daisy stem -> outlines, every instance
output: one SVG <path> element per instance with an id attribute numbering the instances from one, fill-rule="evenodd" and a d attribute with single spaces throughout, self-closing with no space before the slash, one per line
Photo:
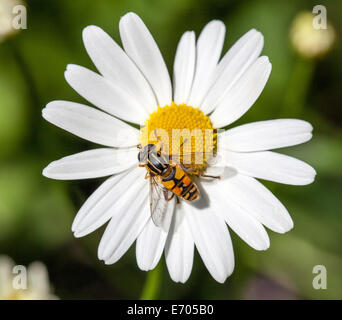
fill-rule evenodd
<path id="1" fill-rule="evenodd" d="M 304 111 L 305 103 L 310 85 L 313 73 L 315 67 L 315 63 L 313 60 L 305 59 L 301 57 L 297 56 L 293 70 L 289 80 L 289 85 L 284 97 L 283 107 L 281 111 L 281 116 L 286 118 L 289 114 L 292 117 L 301 117 Z"/>
<path id="2" fill-rule="evenodd" d="M 154 269 L 148 272 L 147 277 L 147 278 L 143 287 L 140 299 L 143 300 L 151 300 L 156 299 L 157 295 L 158 295 L 162 276 L 162 266 L 161 261 Z"/>

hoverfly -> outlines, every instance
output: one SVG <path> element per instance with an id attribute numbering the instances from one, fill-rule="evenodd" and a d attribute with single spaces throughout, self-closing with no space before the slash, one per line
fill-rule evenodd
<path id="1" fill-rule="evenodd" d="M 150 178 L 150 209 L 152 220 L 156 226 L 161 227 L 165 225 L 165 217 L 170 207 L 169 203 L 175 196 L 178 203 L 179 201 L 178 197 L 187 201 L 196 201 L 200 199 L 200 193 L 197 186 L 188 175 L 194 172 L 182 165 L 180 162 L 172 163 L 171 157 L 162 152 L 162 145 L 160 141 L 155 144 L 148 144 L 143 147 L 141 145 L 137 146 L 140 150 L 138 154 L 139 166 L 144 167 L 147 169 L 146 178 Z"/>

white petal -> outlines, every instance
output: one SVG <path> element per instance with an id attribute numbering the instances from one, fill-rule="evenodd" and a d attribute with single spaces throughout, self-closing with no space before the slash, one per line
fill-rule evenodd
<path id="1" fill-rule="evenodd" d="M 174 100 L 176 104 L 187 103 L 193 81 L 195 68 L 196 57 L 195 34 L 192 30 L 184 33 L 178 45 L 175 58 L 174 65 Z"/>
<path id="2" fill-rule="evenodd" d="M 147 181 L 144 179 L 145 169 L 137 167 L 118 174 L 117 174 L 106 180 L 86 201 L 77 214 L 72 225 L 72 230 L 75 234 L 76 237 L 82 237 L 94 231 L 108 221 L 112 216 L 116 215 L 120 216 L 126 212 L 120 210 L 119 202 L 124 202 L 128 203 L 132 202 L 145 186 L 148 190 Z"/>
<path id="3" fill-rule="evenodd" d="M 188 104 L 195 107 L 200 107 L 205 96 L 213 81 L 213 75 L 220 57 L 224 41 L 225 31 L 225 26 L 221 21 L 213 20 L 206 25 L 202 31 L 197 41 L 196 56 L 196 63 L 194 80 Z"/>
<path id="4" fill-rule="evenodd" d="M 75 154 L 70 156 L 64 157 L 59 160 L 50 163 L 43 171 L 43 175 L 50 178 L 64 180 L 69 180 L 84 179 L 102 177 L 115 174 L 123 171 L 137 164 L 137 148 L 118 149 L 105 148 L 90 150 Z"/>
<path id="5" fill-rule="evenodd" d="M 223 283 L 229 275 L 233 272 L 234 266 L 234 256 L 233 249 L 228 229 L 224 220 L 219 216 L 217 216 L 211 208 L 199 209 L 185 203 L 187 212 L 186 217 L 193 239 L 202 259 L 208 270 L 215 280 L 221 283 Z"/>
<path id="6" fill-rule="evenodd" d="M 270 245 L 270 241 L 267 233 L 261 223 L 257 221 L 254 217 L 247 214 L 240 208 L 239 204 L 232 202 L 225 202 L 226 206 L 224 211 L 222 211 L 222 215 L 229 226 L 236 234 L 250 246 L 256 250 L 267 250 Z M 220 199 L 226 199 L 223 195 Z"/>
<path id="7" fill-rule="evenodd" d="M 132 94 L 144 107 L 149 113 L 153 111 L 157 104 L 153 91 L 149 84 L 137 67 L 120 46 L 105 32 L 100 28 L 96 26 L 88 26 L 83 31 L 83 42 L 90 57 L 101 74 L 106 78 L 110 80 L 115 84 L 120 84 L 124 89 Z"/>
<path id="8" fill-rule="evenodd" d="M 217 178 L 210 178 L 213 177 L 217 177 L 221 176 L 224 172 L 226 168 L 226 165 L 220 162 L 219 163 L 212 165 L 208 166 L 206 170 L 205 171 L 205 175 L 212 176 L 208 178 L 202 176 L 201 180 L 207 180 L 211 181 Z"/>
<path id="9" fill-rule="evenodd" d="M 229 185 L 230 176 L 229 178 L 225 178 L 221 181 L 211 182 L 202 181 L 203 186 L 210 196 L 210 204 L 214 209 L 217 215 L 221 215 L 232 230 L 240 236 L 248 245 L 257 250 L 265 250 L 269 247 L 270 243 L 268 235 L 261 223 L 255 218 L 244 210 L 236 199 L 234 193 L 229 194 L 226 187 L 224 186 Z"/>
<path id="10" fill-rule="evenodd" d="M 247 112 L 257 99 L 261 93 L 267 81 L 271 71 L 272 66 L 267 57 L 264 56 L 257 59 L 247 70 L 232 87 L 228 90 L 223 98 L 211 115 L 210 118 L 214 126 L 217 128 L 223 127 L 228 125 L 240 118 L 245 112 Z"/>
<path id="11" fill-rule="evenodd" d="M 69 64 L 65 73 L 65 77 L 70 86 L 84 98 L 99 108 L 113 115 L 122 119 L 133 123 L 142 124 L 147 119 L 148 114 L 141 104 L 136 99 L 132 94 L 121 87 L 119 82 L 115 83 L 92 71 L 83 67 Z"/>
<path id="12" fill-rule="evenodd" d="M 184 217 L 186 213 L 183 209 L 183 204 L 181 204 L 176 206 L 176 210 L 171 226 L 165 246 L 165 255 L 167 266 L 170 276 L 173 281 L 178 282 L 185 283 L 188 279 L 191 273 L 192 268 L 193 264 L 194 250 L 194 242 L 189 229 L 187 221 Z"/>
<path id="13" fill-rule="evenodd" d="M 47 267 L 41 262 L 37 261 L 33 261 L 28 267 L 27 274 L 28 275 L 29 291 L 31 291 L 33 295 L 36 295 L 47 298 L 49 295 L 51 290 L 48 273 Z"/>
<path id="14" fill-rule="evenodd" d="M 48 121 L 61 128 L 89 141 L 111 147 L 125 147 L 136 146 L 138 142 L 138 138 L 139 130 L 105 113 L 90 107 L 77 103 L 66 101 L 51 101 L 42 111 L 43 117 Z"/>
<path id="15" fill-rule="evenodd" d="M 118 202 L 117 214 L 114 215 L 108 225 L 101 240 L 98 250 L 98 255 L 99 259 L 104 260 L 106 264 L 112 264 L 119 260 L 122 256 L 129 248 L 133 243 L 141 232 L 150 218 L 148 195 L 148 187 L 146 184 L 142 190 L 133 197 L 124 199 Z"/>
<path id="16" fill-rule="evenodd" d="M 279 119 L 273 120 L 255 122 L 243 125 L 230 129 L 223 133 L 221 137 L 222 147 L 234 151 L 242 152 L 259 151 L 285 147 L 304 143 L 312 138 L 312 128 L 311 124 L 305 121 L 296 119 Z"/>
<path id="17" fill-rule="evenodd" d="M 12 280 L 13 278 L 13 267 L 15 266 L 15 262 L 9 257 L 5 255 L 1 254 L 0 255 L 0 293 L 1 297 L 7 297 L 9 292 L 12 292 L 13 288 L 13 284 Z"/>
<path id="18" fill-rule="evenodd" d="M 287 210 L 282 204 L 268 189 L 255 179 L 241 174 L 236 174 L 228 179 L 223 179 L 218 182 L 218 186 L 224 193 L 227 202 L 235 202 L 243 211 L 257 219 L 261 223 L 275 232 L 282 233 L 286 232 L 293 228 L 293 222 Z"/>
<path id="19" fill-rule="evenodd" d="M 222 154 L 227 165 L 233 167 L 239 172 L 246 175 L 254 177 L 286 184 L 297 185 L 305 185 L 313 182 L 316 173 L 314 169 L 303 161 L 278 153 L 267 151 L 262 152 L 240 153 L 227 151 L 223 151 Z"/>
<path id="20" fill-rule="evenodd" d="M 262 34 L 254 29 L 252 29 L 239 39 L 223 57 L 216 69 L 212 86 L 204 100 L 201 109 L 206 113 L 211 112 L 221 101 L 225 94 L 243 74 L 247 69 L 257 58 L 260 54 L 264 43 Z"/>
<path id="21" fill-rule="evenodd" d="M 168 227 L 165 231 L 164 228 L 158 227 L 155 225 L 152 219 L 150 219 L 146 225 L 143 230 L 140 234 L 137 239 L 136 246 L 136 256 L 138 265 L 140 269 L 146 271 L 154 269 L 158 263 L 164 249 L 165 243 L 170 225 L 168 223 Z M 170 222 L 171 222 L 175 205 L 175 200 L 171 200 L 170 206 L 169 204 L 168 208 L 168 212 L 166 213 L 168 217 Z"/>
<path id="22" fill-rule="evenodd" d="M 122 17 L 119 24 L 121 39 L 126 52 L 142 72 L 152 86 L 160 106 L 163 106 L 172 102 L 172 92 L 171 83 L 168 71 L 163 58 L 159 49 L 151 34 L 141 19 L 135 14 L 131 12 Z"/>
<path id="23" fill-rule="evenodd" d="M 167 236 L 167 234 L 162 228 L 158 227 L 153 223 L 152 219 L 149 219 L 143 230 L 140 234 L 137 239 L 136 246 L 136 253 L 137 263 L 140 269 L 146 271 L 154 269 L 158 263 L 162 254 Z"/>

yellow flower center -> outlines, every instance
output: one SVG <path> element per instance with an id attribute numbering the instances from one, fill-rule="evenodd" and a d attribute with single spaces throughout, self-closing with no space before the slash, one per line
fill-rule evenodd
<path id="1" fill-rule="evenodd" d="M 210 119 L 200 110 L 184 104 L 176 105 L 173 101 L 171 105 L 167 105 L 163 107 L 158 107 L 156 111 L 151 114 L 140 131 L 140 142 L 143 147 L 148 144 L 155 144 L 160 143 L 163 152 L 171 156 L 170 162 L 178 161 L 185 166 L 193 170 L 193 173 L 199 173 L 204 171 L 207 166 L 207 161 L 213 154 L 216 150 L 217 139 L 217 135 L 216 131 L 212 125 Z"/>

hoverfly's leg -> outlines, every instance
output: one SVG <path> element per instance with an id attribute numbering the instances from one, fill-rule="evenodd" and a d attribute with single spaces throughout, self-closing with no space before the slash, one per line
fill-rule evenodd
<path id="1" fill-rule="evenodd" d="M 178 197 L 176 197 L 176 198 L 177 203 L 175 204 L 180 204 L 180 201 Z"/>
<path id="2" fill-rule="evenodd" d="M 179 154 L 180 152 L 180 151 L 183 146 L 187 141 L 189 139 L 184 139 L 180 145 L 178 149 Z"/>
<path id="3" fill-rule="evenodd" d="M 199 176 L 207 178 L 220 179 L 222 178 L 219 176 L 205 175 L 203 171 L 197 169 L 189 168 L 181 164 L 180 163 L 181 168 L 188 173 L 191 174 L 199 175 Z"/>
<path id="4" fill-rule="evenodd" d="M 204 173 L 199 170 L 198 169 L 186 168 L 187 171 L 192 174 L 198 175 L 202 175 Z"/>
<path id="5" fill-rule="evenodd" d="M 165 189 L 164 191 L 163 189 L 164 199 L 167 201 L 171 201 L 175 195 L 174 193 L 170 192 L 171 193 L 172 193 L 170 197 L 169 197 L 168 193 L 169 195 L 169 191 Z"/>
<path id="6" fill-rule="evenodd" d="M 201 172 L 200 176 L 203 177 L 217 179 L 221 179 L 221 176 L 218 176 L 206 175 L 202 173 Z"/>
<path id="7" fill-rule="evenodd" d="M 174 198 L 175 194 L 173 192 L 172 194 L 169 198 L 168 195 L 166 199 L 168 201 L 170 201 Z"/>
<path id="8" fill-rule="evenodd" d="M 180 163 L 179 165 L 186 173 L 198 175 L 202 175 L 202 172 L 200 170 L 188 167 L 183 164 Z"/>
<path id="9" fill-rule="evenodd" d="M 146 172 L 145 179 L 151 178 L 150 177 L 150 173 L 148 172 Z M 139 164 L 139 166 L 140 166 L 140 165 Z M 143 166 L 143 165 L 142 164 L 142 166 Z"/>

